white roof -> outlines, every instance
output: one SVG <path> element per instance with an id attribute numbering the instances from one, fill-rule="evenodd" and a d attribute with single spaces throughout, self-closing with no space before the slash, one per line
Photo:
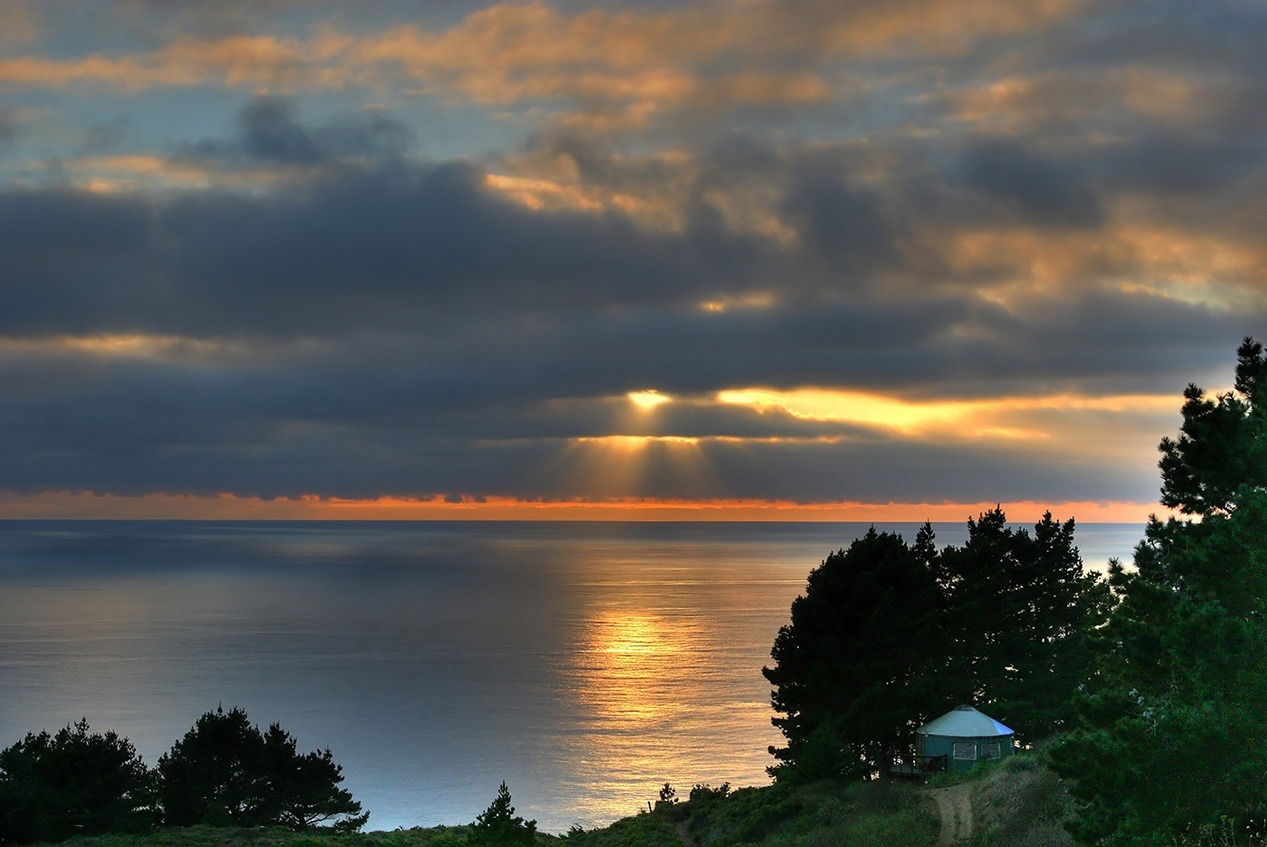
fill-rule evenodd
<path id="1" fill-rule="evenodd" d="M 971 738 L 1009 736 L 1014 734 L 1013 730 L 968 705 L 962 705 L 917 729 L 917 733 L 926 735 Z"/>

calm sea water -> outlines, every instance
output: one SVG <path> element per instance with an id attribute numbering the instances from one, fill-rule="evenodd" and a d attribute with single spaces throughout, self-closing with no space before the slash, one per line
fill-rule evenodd
<path id="1" fill-rule="evenodd" d="M 778 743 L 761 668 L 809 569 L 867 529 L 865 524 L 74 522 L 0 521 L 0 745 L 7 746 L 32 730 L 57 728 L 80 718 L 128 736 L 151 765 L 207 709 L 240 705 L 261 725 L 277 721 L 298 738 L 302 750 L 331 747 L 353 794 L 371 812 L 370 829 L 469 822 L 493 800 L 499 781 L 507 780 L 519 813 L 537 819 L 545 832 L 599 824 L 637 811 L 666 780 L 685 790 L 695 783 L 765 784 L 768 745 Z M 1113 555 L 1127 559 L 1142 530 L 1136 525 L 1091 524 L 1077 530 L 1084 561 L 1100 567 Z M 938 543 L 962 543 L 964 526 L 938 526 Z M 915 524 L 881 526 L 914 538 Z"/>

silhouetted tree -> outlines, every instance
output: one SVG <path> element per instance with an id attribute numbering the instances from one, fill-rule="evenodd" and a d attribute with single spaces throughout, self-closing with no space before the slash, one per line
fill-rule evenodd
<path id="1" fill-rule="evenodd" d="M 1059 523 L 1048 514 L 1029 531 L 1008 528 L 1005 513 L 997 508 L 968 523 L 969 538 L 965 546 L 937 549 L 931 524 L 924 524 L 909 548 L 900 536 L 871 530 L 845 550 L 832 555 L 810 574 L 805 595 L 792 602 L 791 623 L 780 630 L 772 650 L 775 666 L 762 671 L 775 688 L 771 699 L 788 746 L 769 750 L 781 762 L 770 770 L 778 778 L 814 779 L 827 776 L 884 774 L 897 751 L 909 749 L 917 725 L 959 701 L 977 704 L 1032 739 L 1050 734 L 1068 714 L 1068 702 L 1078 684 L 1087 679 L 1092 662 L 1090 635 L 1103 621 L 1109 604 L 1108 588 L 1099 577 L 1086 574 L 1074 542 L 1074 521 Z"/>
<path id="2" fill-rule="evenodd" d="M 334 760 L 329 749 L 298 755 L 295 740 L 275 722 L 264 735 L 265 769 L 268 789 L 264 804 L 267 817 L 272 821 L 298 831 L 312 829 L 328 821 L 334 821 L 331 828 L 341 831 L 357 831 L 368 821 L 369 815 L 346 789 L 338 787 L 343 780 L 342 769 Z"/>
<path id="3" fill-rule="evenodd" d="M 503 780 L 496 797 L 485 811 L 479 815 L 472 825 L 468 835 L 468 843 L 474 847 L 504 847 L 521 844 L 533 844 L 536 839 L 536 821 L 523 818 L 515 815 L 515 809 L 511 804 L 511 795 L 505 782 Z"/>
<path id="4" fill-rule="evenodd" d="M 227 712 L 221 707 L 200 717 L 190 731 L 159 759 L 161 804 L 168 824 L 183 826 L 201 823 L 217 826 L 253 826 L 278 825 L 297 830 L 307 830 L 329 820 L 335 830 L 357 830 L 369 817 L 345 789 L 338 788 L 344 776 L 328 750 L 298 755 L 295 740 L 276 723 L 265 734 L 252 724 L 244 710 L 236 707 Z"/>
<path id="5" fill-rule="evenodd" d="M 190 731 L 159 759 L 158 770 L 161 777 L 160 798 L 166 824 L 180 826 L 207 824 L 215 826 L 256 826 L 265 823 L 266 815 L 261 807 L 266 793 L 263 738 L 244 710 L 236 707 L 226 712 L 222 706 L 199 717 Z"/>
<path id="6" fill-rule="evenodd" d="M 1099 576 L 1086 573 L 1074 540 L 1074 521 L 1056 522 L 1048 512 L 1034 527 L 1034 533 L 1009 527 L 1003 509 L 997 508 L 968 521 L 969 538 L 963 547 L 948 547 L 941 555 L 940 569 L 946 596 L 947 673 L 944 678 L 948 700 L 975 704 L 1032 741 L 1057 730 L 1068 715 L 1068 703 L 1077 686 L 1087 680 L 1093 660 L 1090 639 L 1107 614 L 1109 602 L 1107 586 Z"/>
<path id="7" fill-rule="evenodd" d="M 112 732 L 93 733 L 84 719 L 51 735 L 46 731 L 30 735 L 0 753 L 0 844 L 17 844 L 38 841 L 60 841 L 72 836 L 114 832 L 137 833 L 150 829 L 156 822 L 153 774 L 138 757 L 132 743 Z"/>
<path id="8" fill-rule="evenodd" d="M 930 695 L 937 676 L 941 596 L 932 569 L 920 561 L 899 535 L 878 532 L 873 528 L 844 551 L 833 554 L 809 574 L 806 593 L 792 601 L 791 622 L 780 629 L 771 653 L 775 664 L 762 672 L 774 688 L 771 705 L 783 716 L 772 719 L 788 739 L 788 747 L 769 750 L 781 764 L 769 769 L 778 779 L 850 775 L 865 777 L 888 770 L 893 753 L 910 743 L 911 734 L 933 704 Z M 924 552 L 931 543 L 931 528 L 918 547 Z"/>
<path id="9" fill-rule="evenodd" d="M 1210 400 L 1193 384 L 1186 389 L 1180 437 L 1161 441 L 1162 504 L 1199 519 L 1150 519 L 1131 571 L 1114 562 L 1110 581 L 1120 601 L 1105 629 L 1105 650 L 1096 677 L 1076 700 L 1080 723 L 1051 750 L 1055 768 L 1071 781 L 1080 805 L 1072 830 L 1081 841 L 1122 847 L 1175 843 L 1193 831 L 1225 824 L 1260 834 L 1267 823 L 1267 736 L 1263 731 L 1267 686 L 1267 364 L 1261 345 L 1247 338 L 1238 350 L 1235 390 Z"/>

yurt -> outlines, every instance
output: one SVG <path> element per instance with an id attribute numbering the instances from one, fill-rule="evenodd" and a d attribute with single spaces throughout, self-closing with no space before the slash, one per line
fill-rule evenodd
<path id="1" fill-rule="evenodd" d="M 969 705 L 961 705 L 916 730 L 916 752 L 921 757 L 945 757 L 946 769 L 952 771 L 968 771 L 980 761 L 1000 761 L 1014 753 L 1014 734 L 1013 730 Z"/>

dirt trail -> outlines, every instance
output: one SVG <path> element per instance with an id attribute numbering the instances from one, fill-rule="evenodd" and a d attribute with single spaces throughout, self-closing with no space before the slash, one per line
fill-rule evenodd
<path id="1" fill-rule="evenodd" d="M 972 783 L 965 783 L 957 785 L 929 791 L 937 807 L 941 820 L 941 827 L 938 842 L 939 847 L 949 847 L 957 842 L 967 840 L 973 834 L 973 826 L 971 800 Z"/>

